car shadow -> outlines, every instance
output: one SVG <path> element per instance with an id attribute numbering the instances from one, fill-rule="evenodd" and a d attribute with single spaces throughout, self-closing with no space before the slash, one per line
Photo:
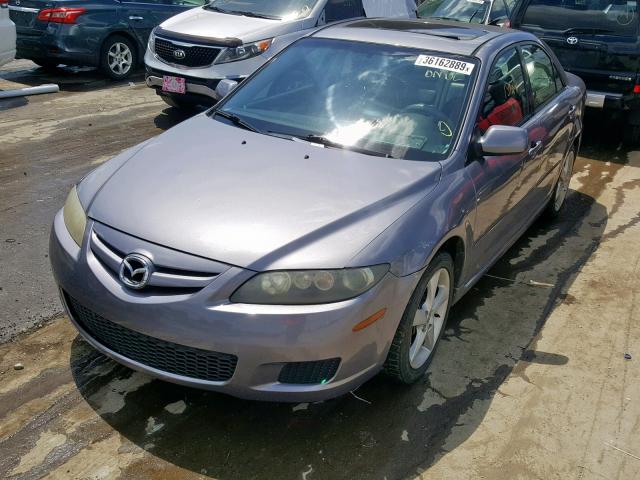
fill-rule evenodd
<path id="1" fill-rule="evenodd" d="M 25 65 L 15 69 L 0 71 L 0 78 L 29 87 L 45 84 L 58 84 L 61 91 L 78 92 L 106 89 L 132 82 L 144 82 L 144 70 L 139 68 L 127 79 L 119 81 L 112 80 L 96 69 L 89 67 L 61 66 L 54 68 L 42 68 L 31 62 L 21 61 Z"/>
<path id="2" fill-rule="evenodd" d="M 167 107 L 158 115 L 153 120 L 156 127 L 162 130 L 167 130 L 188 119 L 206 110 L 206 108 L 190 110 L 185 110 L 173 107 Z"/>
<path id="3" fill-rule="evenodd" d="M 313 471 L 315 478 L 353 479 L 358 478 L 404 478 L 426 468 L 467 439 L 481 423 L 499 388 L 518 364 L 517 375 L 523 375 L 527 364 L 540 363 L 561 368 L 572 360 L 559 353 L 536 350 L 536 338 L 553 309 L 560 303 L 573 301 L 567 293 L 578 272 L 598 247 L 607 222 L 607 210 L 590 196 L 572 190 L 563 216 L 553 224 L 539 219 L 475 287 L 452 308 L 450 320 L 438 352 L 426 376 L 414 386 L 401 386 L 380 374 L 350 395 L 322 403 L 296 405 L 253 402 L 165 383 L 121 367 L 89 349 L 79 336 L 72 345 L 71 364 L 74 379 L 85 400 L 107 423 L 132 442 L 148 450 L 154 456 L 195 473 L 225 479 L 245 479 L 300 478 L 303 472 Z M 136 389 L 125 394 L 123 407 L 112 413 L 104 407 L 115 384 L 120 385 L 134 375 L 146 378 Z M 85 366 L 93 361 L 114 367 L 108 375 L 98 376 Z"/>

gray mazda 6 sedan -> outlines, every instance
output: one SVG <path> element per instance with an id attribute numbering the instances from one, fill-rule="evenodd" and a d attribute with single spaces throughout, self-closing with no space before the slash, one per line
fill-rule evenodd
<path id="1" fill-rule="evenodd" d="M 404 384 L 420 380 L 432 360 L 451 308 L 541 213 L 555 216 L 562 210 L 581 137 L 585 89 L 578 77 L 565 73 L 550 50 L 531 34 L 489 27 L 417 20 L 354 20 L 321 29 L 293 44 L 245 81 L 215 107 L 128 151 L 97 168 L 71 190 L 65 205 L 55 218 L 50 247 L 52 266 L 68 316 L 89 344 L 118 362 L 172 382 L 252 399 L 313 402 L 350 392 L 381 370 Z"/>

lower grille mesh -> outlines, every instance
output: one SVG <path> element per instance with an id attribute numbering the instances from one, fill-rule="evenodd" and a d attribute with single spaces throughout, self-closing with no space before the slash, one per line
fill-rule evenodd
<path id="1" fill-rule="evenodd" d="M 319 361 L 303 362 L 287 363 L 282 369 L 278 379 L 279 383 L 294 384 L 318 384 L 325 383 L 333 378 L 337 371 L 340 361 L 339 357 L 327 360 Z"/>
<path id="2" fill-rule="evenodd" d="M 227 381 L 233 376 L 238 358 L 234 355 L 208 351 L 176 344 L 145 335 L 126 328 L 112 322 L 83 306 L 69 295 L 65 294 L 66 301 L 75 320 L 97 341 L 111 350 L 127 358 L 156 369 L 173 374 L 208 381 L 220 382 Z"/>

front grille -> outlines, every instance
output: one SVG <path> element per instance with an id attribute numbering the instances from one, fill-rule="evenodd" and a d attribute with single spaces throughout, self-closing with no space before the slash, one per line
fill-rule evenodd
<path id="1" fill-rule="evenodd" d="M 205 67 L 211 65 L 220 53 L 221 48 L 217 47 L 194 46 L 188 47 L 175 44 L 170 41 L 159 38 L 155 39 L 155 52 L 162 60 L 166 62 L 188 67 Z M 179 50 L 184 51 L 184 57 L 180 58 L 175 56 L 175 52 Z"/>
<path id="2" fill-rule="evenodd" d="M 282 369 L 278 379 L 279 383 L 294 384 L 319 384 L 326 383 L 334 377 L 340 363 L 340 358 L 327 359 L 329 360 L 303 362 L 287 363 Z"/>
<path id="3" fill-rule="evenodd" d="M 101 344 L 113 351 L 127 358 L 156 369 L 173 374 L 207 381 L 218 382 L 228 381 L 233 376 L 238 358 L 234 355 L 209 351 L 185 346 L 147 336 L 116 324 L 110 321 L 87 308 L 65 293 L 66 302 L 69 307 L 74 318 L 88 334 Z"/>

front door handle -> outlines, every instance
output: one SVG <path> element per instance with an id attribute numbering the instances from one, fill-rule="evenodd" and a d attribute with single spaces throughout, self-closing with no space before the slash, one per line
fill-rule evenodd
<path id="1" fill-rule="evenodd" d="M 529 155 L 531 158 L 535 157 L 539 154 L 543 147 L 543 145 L 542 141 L 538 141 L 528 150 Z"/>
<path id="2" fill-rule="evenodd" d="M 569 109 L 568 116 L 570 120 L 575 120 L 576 116 L 577 107 L 575 105 L 571 105 Z"/>
<path id="3" fill-rule="evenodd" d="M 144 17 L 138 16 L 129 16 L 129 20 L 134 21 L 140 21 L 144 20 Z"/>

